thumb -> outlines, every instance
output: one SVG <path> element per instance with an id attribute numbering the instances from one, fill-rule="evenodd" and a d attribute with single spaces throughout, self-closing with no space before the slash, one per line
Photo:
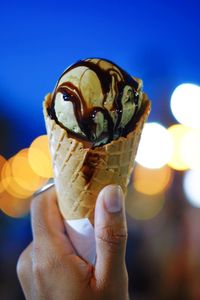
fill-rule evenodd
<path id="1" fill-rule="evenodd" d="M 127 229 L 125 213 L 124 204 L 124 196 L 121 187 L 116 185 L 109 185 L 102 189 L 98 197 L 95 210 L 95 230 L 96 244 L 97 256 L 96 265 L 95 269 L 97 274 L 102 278 L 109 278 L 114 274 L 119 274 L 120 270 L 124 270 L 125 264 L 125 255 L 127 236 Z"/>

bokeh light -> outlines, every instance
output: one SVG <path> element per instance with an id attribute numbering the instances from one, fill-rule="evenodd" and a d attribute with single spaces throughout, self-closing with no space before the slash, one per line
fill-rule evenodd
<path id="1" fill-rule="evenodd" d="M 173 169 L 178 170 L 185 170 L 189 168 L 189 167 L 185 159 L 184 158 L 183 153 L 184 147 L 183 142 L 184 138 L 190 129 L 187 127 L 183 125 L 179 124 L 177 124 L 170 126 L 168 129 L 168 131 L 171 137 L 172 141 L 173 148 L 172 155 L 168 163 Z"/>
<path id="2" fill-rule="evenodd" d="M 12 175 L 16 182 L 23 188 L 31 192 L 35 192 L 38 189 L 45 183 L 46 183 L 47 179 L 44 179 L 34 172 L 29 163 L 28 156 L 28 149 L 23 149 L 14 156 L 11 163 L 11 167 Z"/>
<path id="3" fill-rule="evenodd" d="M 151 195 L 155 195 L 161 193 L 163 193 L 168 188 L 172 181 L 172 174 L 173 174 L 172 170 L 169 166 L 165 165 L 165 166 L 159 169 L 153 169 L 145 168 L 140 165 L 136 165 L 133 178 L 133 185 L 136 191 L 137 191 L 144 194 Z"/>
<path id="4" fill-rule="evenodd" d="M 191 170 L 192 169 L 196 169 L 200 170 L 200 129 L 190 129 L 185 135 L 183 138 L 183 142 L 182 143 L 183 147 L 182 152 L 182 156 L 184 160 Z"/>
<path id="5" fill-rule="evenodd" d="M 1 176 L 2 180 L 1 181 L 5 191 L 12 196 L 20 199 L 24 199 L 30 197 L 32 193 L 32 191 L 26 189 L 19 185 L 18 183 L 20 180 L 20 178 L 16 177 L 14 179 L 12 172 L 12 162 L 14 159 L 14 157 L 12 157 L 8 160 L 7 160 L 2 169 Z"/>
<path id="6" fill-rule="evenodd" d="M 192 206 L 200 208 L 200 171 L 198 170 L 188 170 L 184 175 L 183 184 L 183 188 L 186 195 L 188 201 Z"/>
<path id="7" fill-rule="evenodd" d="M 0 195 L 0 209 L 7 215 L 14 218 L 18 218 L 23 216 L 27 214 L 29 211 L 30 207 L 30 203 L 31 199 L 29 198 L 24 198 L 24 199 L 13 196 L 10 193 L 4 192 L 1 194 Z"/>
<path id="8" fill-rule="evenodd" d="M 156 195 L 147 195 L 140 193 L 136 192 L 131 186 L 128 190 L 128 192 L 126 200 L 126 209 L 128 214 L 133 218 L 137 220 L 148 220 L 153 218 L 157 215 L 159 214 L 163 207 L 165 202 L 165 197 L 164 192 L 162 195 L 161 193 Z"/>
<path id="9" fill-rule="evenodd" d="M 12 217 L 20 217 L 24 215 L 29 211 L 30 201 L 31 197 L 35 191 L 41 188 L 49 179 L 41 177 L 34 172 L 29 163 L 28 156 L 28 149 L 23 149 L 17 153 L 17 154 L 6 161 L 3 157 L 0 157 L 0 167 L 1 171 L 0 182 L 1 193 L 0 194 L 0 208 L 3 212 Z"/>
<path id="10" fill-rule="evenodd" d="M 1 156 L 0 157 L 0 209 L 5 213 L 10 216 L 14 217 L 18 217 L 22 216 L 28 212 L 31 198 L 33 194 L 43 186 L 47 182 L 49 177 L 52 177 L 52 171 L 49 151 L 48 150 L 48 146 L 47 135 L 40 137 L 33 141 L 31 145 L 31 149 L 23 149 L 16 154 L 8 160 Z M 32 162 L 32 165 L 29 164 Z"/>
<path id="11" fill-rule="evenodd" d="M 6 160 L 1 154 L 0 157 L 0 192 L 1 194 L 4 190 L 5 189 L 3 184 L 2 183 L 2 178 L 1 173 L 4 166 L 6 162 Z"/>
<path id="12" fill-rule="evenodd" d="M 200 120 L 199 116 L 200 106 L 200 87 L 197 85 L 188 83 L 184 83 L 184 84 L 179 85 L 174 91 L 171 97 L 171 109 L 173 114 L 178 121 L 184 125 L 191 127 L 198 128 L 200 128 Z"/>
<path id="13" fill-rule="evenodd" d="M 30 165 L 34 172 L 40 176 L 45 178 L 49 178 L 53 177 L 53 173 L 52 168 L 50 151 L 49 150 L 48 139 L 47 135 L 43 135 L 38 137 L 34 140 L 30 146 L 28 154 L 28 157 Z"/>
<path id="14" fill-rule="evenodd" d="M 149 168 L 160 168 L 166 164 L 169 161 L 172 154 L 172 141 L 170 136 L 166 128 L 158 123 L 147 123 L 144 127 L 141 138 L 136 158 L 136 161 L 143 166 Z"/>

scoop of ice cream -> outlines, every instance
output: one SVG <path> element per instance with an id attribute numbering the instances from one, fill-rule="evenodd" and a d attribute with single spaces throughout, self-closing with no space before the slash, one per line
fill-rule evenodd
<path id="1" fill-rule="evenodd" d="M 97 59 L 93 58 L 79 61 L 65 70 L 58 81 L 53 94 L 51 107 L 49 111 L 50 116 L 56 120 L 60 125 L 73 134 L 78 135 L 81 139 L 86 139 L 92 142 L 94 146 L 104 144 L 123 135 L 128 125 L 133 119 L 140 107 L 142 99 L 142 94 L 141 90 L 142 84 L 141 80 L 136 79 L 132 77 L 122 69 L 115 64 L 105 59 Z"/>

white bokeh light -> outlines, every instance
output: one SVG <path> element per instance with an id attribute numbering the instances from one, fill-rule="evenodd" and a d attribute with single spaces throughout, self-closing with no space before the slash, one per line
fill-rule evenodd
<path id="1" fill-rule="evenodd" d="M 136 158 L 136 161 L 143 166 L 149 168 L 160 168 L 166 164 L 169 161 L 172 154 L 172 140 L 166 128 L 161 125 L 158 123 L 146 123 L 143 130 Z"/>
<path id="2" fill-rule="evenodd" d="M 183 183 L 184 192 L 185 192 L 187 199 L 192 206 L 200 208 L 200 171 L 194 170 L 190 170 L 185 173 Z"/>
<path id="3" fill-rule="evenodd" d="M 193 84 L 186 83 L 179 85 L 174 91 L 171 97 L 171 109 L 174 116 L 177 120 L 179 122 L 184 125 L 195 128 L 200 128 L 200 120 L 199 116 L 200 106 L 200 86 Z"/>

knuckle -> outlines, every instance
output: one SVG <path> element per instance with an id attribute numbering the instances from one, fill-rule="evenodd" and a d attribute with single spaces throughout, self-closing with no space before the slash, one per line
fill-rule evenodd
<path id="1" fill-rule="evenodd" d="M 46 273 L 44 266 L 37 262 L 38 263 L 34 263 L 32 268 L 33 278 L 35 288 L 39 291 L 42 291 L 44 289 L 45 285 L 45 277 L 49 275 L 50 274 Z"/>
<path id="2" fill-rule="evenodd" d="M 44 271 L 44 267 L 42 266 L 43 265 L 37 262 L 36 261 L 33 265 L 33 272 L 34 278 L 38 279 L 40 281 L 43 277 L 45 272 Z"/>
<path id="3" fill-rule="evenodd" d="M 32 268 L 34 277 L 39 280 L 41 280 L 47 276 L 47 274 L 51 274 L 53 270 L 55 267 L 55 260 L 54 256 L 50 253 L 48 251 L 44 253 L 43 249 L 40 248 L 42 247 L 35 246 L 34 249 L 34 257 L 33 264 Z"/>
<path id="4" fill-rule="evenodd" d="M 38 286 L 43 285 L 43 284 L 45 281 L 47 276 L 49 276 L 52 272 L 52 268 L 50 264 L 46 261 L 42 262 L 39 261 L 34 263 L 32 268 L 33 274 L 34 279 Z"/>
<path id="5" fill-rule="evenodd" d="M 20 255 L 19 260 L 18 258 L 16 269 L 18 277 L 21 278 L 22 276 L 22 275 L 26 269 L 26 263 L 22 257 L 22 255 Z"/>
<path id="6" fill-rule="evenodd" d="M 20 279 L 23 278 L 24 274 L 27 272 L 29 265 L 29 258 L 27 254 L 28 250 L 29 249 L 25 249 L 21 254 L 18 259 L 16 267 L 16 271 L 18 276 Z"/>
<path id="7" fill-rule="evenodd" d="M 43 289 L 43 288 L 50 279 L 51 275 L 53 275 L 54 277 L 55 274 L 53 266 L 50 262 L 46 260 L 44 261 L 40 261 L 34 262 L 32 268 L 33 276 L 35 284 L 38 289 Z"/>
<path id="8" fill-rule="evenodd" d="M 127 232 L 126 228 L 123 227 L 116 230 L 117 229 L 110 226 L 107 226 L 100 229 L 99 231 L 98 229 L 97 240 L 109 246 L 110 250 L 114 251 L 120 249 L 118 248 L 124 247 L 125 244 L 127 240 Z"/>

